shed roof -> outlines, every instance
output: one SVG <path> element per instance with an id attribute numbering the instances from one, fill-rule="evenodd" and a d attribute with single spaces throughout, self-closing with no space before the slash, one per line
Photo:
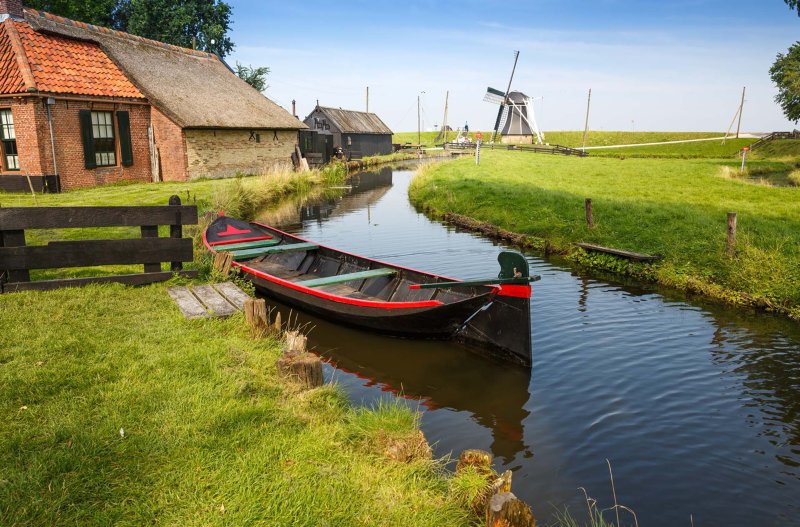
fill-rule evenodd
<path id="1" fill-rule="evenodd" d="M 171 45 L 137 36 L 59 17 L 48 13 L 25 8 L 25 21 L 35 33 L 53 38 L 62 37 L 79 45 L 98 46 L 107 56 L 111 65 L 125 74 L 135 88 L 155 106 L 183 128 L 261 128 L 294 130 L 304 128 L 304 124 L 235 75 L 221 59 L 212 54 Z M 85 58 L 84 52 L 76 50 L 77 56 Z M 82 76 L 84 68 L 79 68 L 78 74 Z"/>
<path id="2" fill-rule="evenodd" d="M 376 114 L 372 113 L 327 107 L 317 106 L 306 119 L 313 117 L 316 112 L 324 113 L 342 133 L 369 134 L 390 134 L 394 133 L 388 127 Z"/>

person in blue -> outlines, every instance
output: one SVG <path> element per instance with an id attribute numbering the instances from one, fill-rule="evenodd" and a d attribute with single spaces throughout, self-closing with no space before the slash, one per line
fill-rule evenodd
<path id="1" fill-rule="evenodd" d="M 466 123 L 465 122 L 464 131 L 468 133 L 469 132 L 469 128 L 468 123 Z"/>

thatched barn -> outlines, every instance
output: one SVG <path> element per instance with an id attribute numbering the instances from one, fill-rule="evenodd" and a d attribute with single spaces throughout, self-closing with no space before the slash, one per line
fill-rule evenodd
<path id="1" fill-rule="evenodd" d="M 37 188 L 66 189 L 127 180 L 142 181 L 185 180 L 203 177 L 223 177 L 243 173 L 261 173 L 279 165 L 290 165 L 299 130 L 307 127 L 298 119 L 243 81 L 216 55 L 167 44 L 25 8 L 19 0 L 0 0 L 0 115 L 5 126 L 1 145 L 0 188 L 18 188 L 30 177 Z"/>
<path id="2" fill-rule="evenodd" d="M 392 132 L 376 114 L 337 108 L 325 107 L 317 105 L 311 113 L 305 118 L 304 123 L 311 129 L 316 131 L 322 136 L 331 136 L 334 147 L 341 146 L 350 157 L 358 158 L 365 156 L 388 154 L 392 152 Z"/>

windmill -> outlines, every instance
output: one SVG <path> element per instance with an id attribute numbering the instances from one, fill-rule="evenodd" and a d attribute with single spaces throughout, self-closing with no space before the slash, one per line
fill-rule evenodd
<path id="1" fill-rule="evenodd" d="M 489 87 L 484 98 L 484 101 L 500 105 L 491 141 L 493 143 L 498 132 L 499 131 L 506 141 L 520 143 L 535 139 L 538 144 L 543 144 L 544 138 L 536 122 L 533 103 L 533 99 L 521 92 L 510 90 L 518 58 L 519 52 L 515 50 L 515 60 L 508 86 L 505 92 Z"/>

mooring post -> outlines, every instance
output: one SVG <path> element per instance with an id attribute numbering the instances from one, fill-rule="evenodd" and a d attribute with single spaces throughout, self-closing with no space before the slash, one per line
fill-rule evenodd
<path id="1" fill-rule="evenodd" d="M 179 239 L 182 238 L 182 228 L 181 209 L 177 208 L 175 214 L 175 223 L 170 226 L 170 237 Z M 181 206 L 181 200 L 178 195 L 174 195 L 169 198 L 169 205 L 179 207 Z M 176 272 L 181 271 L 183 267 L 182 262 L 178 261 L 170 264 L 171 271 Z M 187 202 L 188 200 L 188 191 L 187 189 Z"/>
<path id="2" fill-rule="evenodd" d="M 486 523 L 487 527 L 535 527 L 536 523 L 532 512 L 529 506 L 520 500 L 511 492 L 504 492 L 496 494 L 492 497 L 487 508 L 486 517 Z"/>
<path id="3" fill-rule="evenodd" d="M 585 211 L 587 226 L 592 229 L 594 225 L 593 223 L 593 219 L 592 198 L 585 198 Z"/>
<path id="4" fill-rule="evenodd" d="M 262 338 L 268 333 L 270 328 L 267 307 L 264 299 L 251 299 L 246 300 L 244 304 L 244 312 L 247 324 L 249 327 L 253 336 L 257 338 Z"/>
<path id="5" fill-rule="evenodd" d="M 736 233 L 737 227 L 737 212 L 728 212 L 727 217 L 727 253 L 729 257 L 733 257 L 735 252 Z"/>

